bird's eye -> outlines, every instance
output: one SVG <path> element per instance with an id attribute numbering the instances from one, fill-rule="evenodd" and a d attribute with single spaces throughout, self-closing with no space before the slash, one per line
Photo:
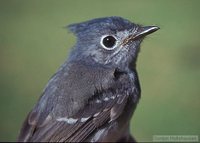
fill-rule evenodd
<path id="1" fill-rule="evenodd" d="M 117 41 L 115 37 L 114 36 L 106 35 L 108 36 L 103 36 L 101 40 L 101 44 L 103 47 L 104 48 L 108 50 L 113 50 L 116 46 Z"/>

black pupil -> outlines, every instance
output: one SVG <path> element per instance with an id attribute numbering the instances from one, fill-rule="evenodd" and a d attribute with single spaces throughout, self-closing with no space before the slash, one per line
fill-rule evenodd
<path id="1" fill-rule="evenodd" d="M 116 43 L 116 39 L 112 36 L 108 36 L 104 38 L 103 41 L 104 46 L 109 47 L 107 48 L 112 48 L 115 44 Z"/>

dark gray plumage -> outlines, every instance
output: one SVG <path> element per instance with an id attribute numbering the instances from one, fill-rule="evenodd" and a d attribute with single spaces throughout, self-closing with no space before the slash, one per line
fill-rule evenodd
<path id="1" fill-rule="evenodd" d="M 43 92 L 43 93 L 36 105 L 28 115 L 24 123 L 19 136 L 18 141 L 33 141 L 37 142 L 42 141 L 51 142 L 60 141 L 73 142 L 88 141 L 92 142 L 101 141 L 134 141 L 129 132 L 129 125 L 131 117 L 140 98 L 140 87 L 136 69 L 136 61 L 139 50 L 140 43 L 146 35 L 158 30 L 159 28 L 155 26 L 142 27 L 120 17 L 106 17 L 67 26 L 77 37 L 77 42 L 73 49 L 68 59 L 51 79 Z"/>

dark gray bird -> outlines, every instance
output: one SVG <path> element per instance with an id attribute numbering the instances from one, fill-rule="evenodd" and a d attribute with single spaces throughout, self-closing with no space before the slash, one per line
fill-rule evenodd
<path id="1" fill-rule="evenodd" d="M 51 79 L 44 90 L 42 95 L 35 106 L 26 118 L 17 141 L 52 142 L 78 142 L 82 141 L 97 142 L 95 141 L 102 142 L 133 141 L 134 140 L 129 131 L 130 120 L 132 116 L 140 97 L 140 86 L 136 69 L 136 62 L 141 43 L 145 36 L 159 29 L 157 26 L 148 26 L 144 27 L 133 23 L 120 17 L 107 17 L 95 19 L 81 23 L 69 25 L 68 27 L 77 37 L 77 41 L 68 59 Z"/>

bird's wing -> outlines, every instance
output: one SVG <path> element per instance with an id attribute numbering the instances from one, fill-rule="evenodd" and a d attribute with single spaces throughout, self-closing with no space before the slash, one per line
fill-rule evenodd
<path id="1" fill-rule="evenodd" d="M 126 104 L 129 94 L 126 93 L 127 89 L 122 89 L 122 87 L 130 86 L 129 82 L 128 77 L 122 77 L 124 83 L 120 83 L 123 81 L 119 81 L 120 85 L 116 85 L 116 87 L 109 87 L 105 84 L 112 85 L 108 83 L 114 79 L 112 79 L 113 71 L 108 71 L 102 68 L 101 72 L 102 76 L 98 77 L 95 75 L 100 75 L 94 70 L 91 72 L 86 71 L 89 69 L 79 68 L 77 65 L 76 68 L 70 68 L 73 69 L 72 73 L 67 72 L 73 80 L 67 79 L 57 73 L 55 77 L 60 77 L 60 79 L 55 80 L 51 80 L 51 81 L 40 100 L 33 110 L 29 114 L 24 123 L 20 135 L 18 139 L 20 141 L 82 141 L 88 137 L 92 132 L 106 123 L 114 120 L 120 116 Z M 99 85 L 101 78 L 103 82 L 104 80 L 109 82 L 101 84 L 106 87 L 102 88 L 94 85 Z M 81 96 L 85 96 L 85 103 L 78 102 L 78 104 L 72 106 L 75 102 L 80 101 L 79 98 L 84 98 Z M 75 109 L 79 109 L 75 113 L 65 115 L 66 111 L 71 111 Z M 81 72 L 80 69 L 81 69 L 85 76 L 82 77 L 83 74 L 75 74 L 74 70 L 79 70 L 79 73 Z M 89 78 L 98 83 L 97 84 L 92 82 L 87 82 Z M 115 76 L 118 78 L 115 80 L 120 80 L 121 76 Z M 95 87 L 99 87 L 97 91 L 94 91 Z M 85 84 L 86 82 L 88 86 L 81 86 Z M 68 99 L 58 98 L 60 97 L 65 97 Z M 62 89 L 67 89 L 61 93 Z M 69 89 L 73 87 L 77 87 L 78 88 Z M 59 117 L 57 113 L 57 112 L 60 112 Z M 65 82 L 65 80 L 69 81 L 71 82 Z M 58 87 L 54 88 L 56 84 Z M 72 102 L 65 102 L 70 100 Z M 60 82 L 58 83 L 52 83 L 54 82 Z M 69 98 L 75 98 L 72 100 Z M 68 93 L 73 93 L 72 95 Z M 66 72 L 62 72 L 63 74 Z M 68 92 L 73 91 L 75 92 Z M 66 94 L 68 95 L 61 95 Z M 55 108 L 60 107 L 62 108 Z"/>
<path id="2" fill-rule="evenodd" d="M 43 122 L 44 123 L 39 123 L 38 117 L 37 113 L 33 111 L 29 114 L 26 120 L 25 120 L 21 135 L 20 136 L 22 137 L 19 137 L 19 141 L 50 141 L 55 142 L 59 141 L 64 142 L 62 141 L 71 142 L 77 142 L 84 141 L 88 136 L 92 134 L 92 132 L 99 128 L 104 124 L 112 121 L 119 117 L 123 110 L 125 106 L 127 101 L 128 95 L 117 94 L 109 93 L 108 92 L 98 96 L 95 96 L 100 98 L 91 98 L 88 102 L 88 103 L 85 107 L 85 108 L 77 112 L 74 116 L 70 117 L 63 117 L 53 118 L 49 115 Z"/>

